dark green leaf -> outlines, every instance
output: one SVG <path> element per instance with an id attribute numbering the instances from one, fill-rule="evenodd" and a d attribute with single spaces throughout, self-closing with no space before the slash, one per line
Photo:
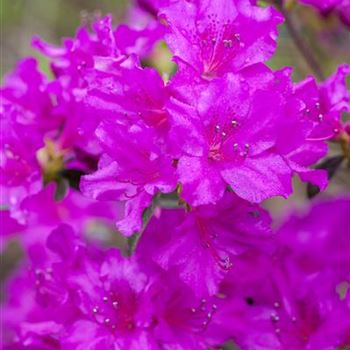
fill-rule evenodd
<path id="1" fill-rule="evenodd" d="M 328 175 L 328 179 L 330 180 L 333 178 L 337 171 L 340 167 L 345 158 L 344 155 L 336 155 L 338 156 L 329 157 L 316 166 L 316 169 L 323 169 L 327 171 Z M 316 196 L 320 191 L 318 187 L 309 183 L 308 182 L 307 189 L 307 194 L 308 198 L 312 198 Z"/>

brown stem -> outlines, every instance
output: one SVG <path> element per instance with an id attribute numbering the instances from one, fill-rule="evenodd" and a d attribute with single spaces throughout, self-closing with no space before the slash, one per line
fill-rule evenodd
<path id="1" fill-rule="evenodd" d="M 324 75 L 320 66 L 313 53 L 305 42 L 302 38 L 295 26 L 293 20 L 288 12 L 284 7 L 281 1 L 275 1 L 275 3 L 278 8 L 285 17 L 285 23 L 290 35 L 299 51 L 309 66 L 313 71 L 320 82 L 325 79 Z"/>

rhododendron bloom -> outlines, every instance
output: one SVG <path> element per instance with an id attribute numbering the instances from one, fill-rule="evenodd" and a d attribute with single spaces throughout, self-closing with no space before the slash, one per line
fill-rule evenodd
<path id="1" fill-rule="evenodd" d="M 228 74 L 222 79 L 197 86 L 192 93 L 195 98 L 191 106 L 174 99 L 168 107 L 171 118 L 171 134 L 179 149 L 175 156 L 179 158 L 177 170 L 182 188 L 181 196 L 191 204 L 198 205 L 215 202 L 221 198 L 228 184 L 242 198 L 255 202 L 259 202 L 270 197 L 278 195 L 286 197 L 291 193 L 291 177 L 295 172 L 305 180 L 311 180 L 323 188 L 326 181 L 322 172 L 309 171 L 307 167 L 325 155 L 327 148 L 323 142 L 310 140 L 310 147 L 305 147 L 313 130 L 313 125 L 299 116 L 303 104 L 293 93 L 288 71 L 273 72 L 263 65 L 256 65 L 238 74 Z"/>
<path id="2" fill-rule="evenodd" d="M 315 124 L 315 128 L 312 134 L 312 138 L 327 139 L 335 137 L 342 131 L 342 112 L 350 112 L 350 91 L 348 91 L 346 84 L 346 79 L 350 74 L 350 65 L 341 65 L 334 74 L 325 81 L 317 85 L 314 78 L 310 77 L 295 85 L 295 93 L 305 104 L 304 110 L 305 118 L 312 120 Z"/>
<path id="3" fill-rule="evenodd" d="M 0 116 L 2 130 L 0 151 L 0 259 L 5 262 L 1 277 L 5 287 L 1 296 L 2 348 L 5 350 L 346 350 L 350 345 L 350 197 L 346 193 L 350 158 L 350 93 L 347 80 L 350 74 L 350 65 L 340 64 L 334 74 L 323 80 L 323 69 L 331 58 L 322 47 L 304 42 L 304 36 L 317 29 L 305 15 L 297 18 L 294 9 L 310 13 L 302 6 L 293 6 L 294 2 L 256 0 L 134 0 L 125 8 L 124 24 L 114 26 L 112 16 L 82 14 L 82 24 L 73 37 L 64 39 L 59 47 L 48 44 L 35 36 L 31 44 L 45 56 L 44 59 L 28 58 L 20 61 L 13 73 L 6 76 L 1 89 Z M 335 12 L 346 22 L 349 14 L 349 0 L 299 1 L 317 7 L 324 16 Z M 285 23 L 281 38 L 285 43 L 272 60 L 278 41 L 278 25 Z M 287 55 L 298 60 L 298 67 L 294 68 L 282 65 Z M 317 194 L 317 197 L 302 209 L 302 201 Z M 335 49 L 343 41 L 332 33 Z M 300 55 L 289 50 L 293 40 Z M 331 191 L 318 194 L 332 181 Z M 318 74 L 304 78 L 310 68 Z M 324 199 L 332 193 L 341 193 L 333 199 Z M 40 72 L 39 67 L 45 67 L 46 75 Z M 307 185 L 294 180 L 294 175 Z"/>
<path id="4" fill-rule="evenodd" d="M 124 125 L 106 122 L 100 126 L 97 132 L 107 153 L 105 157 L 101 158 L 100 167 L 96 173 L 84 177 L 81 186 L 82 192 L 96 199 L 109 200 L 119 200 L 126 201 L 126 218 L 117 225 L 125 235 L 130 235 L 141 228 L 142 223 L 141 218 L 142 211 L 151 204 L 152 196 L 159 191 L 166 193 L 172 192 L 176 186 L 176 180 L 171 158 L 164 153 L 164 145 L 158 144 L 155 130 L 144 126 L 135 124 L 129 127 Z"/>
<path id="5" fill-rule="evenodd" d="M 272 8 L 263 9 L 251 4 L 249 0 L 234 1 L 226 0 L 224 1 L 177 1 L 160 10 L 159 16 L 163 17 L 169 27 L 169 32 L 166 36 L 166 40 L 175 57 L 176 62 L 182 62 L 193 68 L 198 75 L 207 78 L 211 78 L 222 75 L 228 72 L 236 71 L 258 62 L 266 61 L 274 52 L 276 48 L 277 25 L 283 21 L 280 14 Z"/>
<path id="6" fill-rule="evenodd" d="M 93 227 L 99 224 L 99 230 L 105 227 L 113 230 L 115 220 L 121 217 L 122 207 L 119 203 L 103 202 L 96 201 L 85 197 L 80 193 L 73 189 L 68 192 L 64 198 L 58 201 L 54 200 L 57 187 L 55 184 L 51 183 L 35 195 L 28 196 L 22 201 L 18 211 L 21 213 L 19 222 L 11 217 L 11 212 L 8 210 L 1 210 L 2 220 L 2 233 L 4 244 L 9 239 L 17 238 L 27 248 L 38 244 L 41 245 L 46 241 L 47 237 L 51 230 L 61 223 L 65 223 L 70 225 L 75 228 L 77 232 L 83 236 L 89 233 L 90 235 L 97 229 Z"/>
<path id="7" fill-rule="evenodd" d="M 10 313 L 24 301 L 20 296 L 12 298 L 5 312 L 5 322 L 10 323 L 15 320 L 22 322 L 16 326 L 19 338 L 24 343 L 34 345 L 45 344 L 48 349 L 64 348 L 79 349 L 83 347 L 95 347 L 123 349 L 157 349 L 170 348 L 205 349 L 207 345 L 222 341 L 220 333 L 213 337 L 206 332 L 221 302 L 217 297 L 206 300 L 196 298 L 190 289 L 174 278 L 170 280 L 161 273 L 150 273 L 151 269 L 143 271 L 135 258 L 122 258 L 116 249 L 105 252 L 92 246 L 88 246 L 78 239 L 68 225 L 62 225 L 48 236 L 47 245 L 51 251 L 50 258 L 38 265 L 37 260 L 33 261 L 33 281 L 27 279 L 26 287 L 35 281 L 36 304 L 28 304 L 26 309 L 15 317 Z M 22 273 L 13 283 L 20 285 L 26 280 Z M 164 289 L 164 282 L 173 287 Z"/>
<path id="8" fill-rule="evenodd" d="M 149 69 L 143 69 L 136 66 L 132 68 L 124 68 L 113 74 L 95 73 L 90 85 L 85 101 L 95 112 L 104 115 L 104 120 L 100 125 L 96 132 L 104 153 L 100 161 L 98 171 L 83 178 L 81 185 L 82 192 L 96 199 L 120 200 L 127 201 L 126 208 L 126 218 L 117 225 L 123 233 L 130 235 L 141 228 L 141 215 L 143 210 L 150 205 L 153 195 L 160 191 L 166 193 L 174 191 L 176 186 L 176 178 L 173 160 L 168 150 L 170 146 L 165 137 L 169 128 L 167 112 L 164 105 L 169 97 L 161 79 L 156 71 Z M 149 81 L 153 81 L 150 86 Z"/>
<path id="9" fill-rule="evenodd" d="M 176 268 L 181 279 L 194 288 L 196 295 L 212 295 L 218 291 L 218 284 L 232 267 L 235 257 L 250 249 L 261 249 L 268 252 L 272 247 L 271 240 L 270 219 L 268 214 L 262 209 L 257 206 L 244 201 L 232 193 L 227 193 L 223 199 L 216 205 L 199 206 L 187 215 L 184 210 L 176 209 L 162 211 L 159 218 L 153 218 L 146 230 L 141 240 L 138 253 L 146 259 L 150 256 L 164 269 Z M 206 281 L 205 285 L 201 281 Z"/>
<path id="10" fill-rule="evenodd" d="M 15 208 L 25 196 L 35 193 L 42 188 L 42 176 L 41 167 L 37 157 L 38 151 L 44 147 L 44 136 L 49 137 L 51 133 L 55 136 L 55 130 L 63 120 L 53 113 L 53 105 L 48 92 L 48 84 L 44 76 L 37 70 L 37 63 L 33 58 L 23 60 L 19 63 L 15 72 L 6 77 L 5 85 L 1 90 L 1 123 L 3 131 L 1 141 L 1 185 L 3 186 L 1 204 Z"/>
<path id="11" fill-rule="evenodd" d="M 348 235 L 350 231 L 347 215 L 350 203 L 349 197 L 317 204 L 307 212 L 293 214 L 276 233 L 277 243 L 274 254 L 270 255 L 248 252 L 238 259 L 235 268 L 230 271 L 230 278 L 222 282 L 222 291 L 238 302 L 234 303 L 223 312 L 223 317 L 234 319 L 239 316 L 240 323 L 231 322 L 232 334 L 239 334 L 235 340 L 244 349 L 326 349 L 348 345 L 348 337 L 350 309 L 346 306 L 344 298 L 340 298 L 338 287 L 345 281 L 349 282 L 349 244 Z M 325 254 L 330 258 L 324 259 Z M 252 327 L 259 331 L 252 331 Z"/>

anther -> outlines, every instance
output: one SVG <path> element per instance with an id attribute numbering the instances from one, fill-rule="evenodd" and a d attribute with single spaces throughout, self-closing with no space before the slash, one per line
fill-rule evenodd
<path id="1" fill-rule="evenodd" d="M 279 316 L 277 315 L 271 315 L 271 320 L 274 322 L 278 322 L 279 320 Z"/>
<path id="2" fill-rule="evenodd" d="M 232 40 L 223 40 L 224 47 L 229 48 L 233 47 L 232 46 Z"/>

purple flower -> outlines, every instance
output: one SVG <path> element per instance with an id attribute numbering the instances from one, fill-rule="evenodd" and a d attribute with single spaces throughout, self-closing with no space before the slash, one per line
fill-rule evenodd
<path id="1" fill-rule="evenodd" d="M 163 82 L 155 70 L 149 69 L 142 69 L 136 66 L 132 68 L 122 68 L 114 73 L 93 72 L 88 94 L 85 99 L 86 104 L 96 112 L 104 116 L 103 120 L 96 132 L 104 153 L 101 158 L 98 171 L 83 178 L 81 184 L 81 188 L 84 194 L 96 199 L 119 200 L 126 201 L 126 216 L 124 220 L 118 223 L 118 227 L 125 235 L 130 235 L 141 228 L 142 224 L 141 215 L 144 209 L 150 205 L 153 196 L 159 192 L 168 193 L 174 191 L 176 187 L 175 167 L 168 150 L 170 146 L 166 139 L 169 127 L 167 111 L 165 109 L 165 104 L 168 99 L 168 94 Z"/>
<path id="2" fill-rule="evenodd" d="M 223 75 L 227 72 L 234 72 L 256 63 L 266 61 L 274 52 L 276 47 L 277 25 L 283 21 L 281 15 L 271 7 L 265 8 L 260 8 L 251 4 L 249 0 L 242 0 L 236 1 L 227 0 L 223 1 L 176 1 L 168 6 L 161 9 L 160 16 L 164 18 L 169 28 L 169 32 L 166 36 L 166 40 L 175 57 L 175 61 L 190 66 L 198 75 L 208 79 Z"/>
<path id="3" fill-rule="evenodd" d="M 239 345 L 244 349 L 326 349 L 348 345 L 349 319 L 350 311 L 345 298 L 340 296 L 338 287 L 345 282 L 349 282 L 350 247 L 348 237 L 350 230 L 347 214 L 350 207 L 350 199 L 344 198 L 316 204 L 307 212 L 294 214 L 276 231 L 277 250 L 271 255 L 248 252 L 237 259 L 235 266 L 221 285 L 221 293 L 226 294 L 231 303 L 217 317 L 222 322 L 229 317 L 232 321 L 228 327 Z"/>
<path id="4" fill-rule="evenodd" d="M 156 350 L 177 348 L 198 350 L 205 349 L 210 345 L 217 345 L 224 341 L 223 334 L 217 331 L 216 335 L 208 333 L 210 325 L 215 319 L 215 315 L 223 301 L 216 297 L 209 298 L 205 300 L 196 297 L 190 288 L 184 285 L 173 275 L 165 275 L 160 272 L 150 272 L 151 269 L 142 270 L 136 258 L 123 258 L 115 248 L 105 252 L 91 245 L 87 245 L 80 241 L 69 226 L 61 225 L 49 235 L 47 242 L 50 254 L 38 260 L 35 255 L 30 277 L 26 277 L 23 270 L 10 288 L 24 284 L 27 293 L 12 295 L 5 306 L 5 323 L 9 344 L 18 342 L 31 346 L 42 346 L 46 349 L 95 349 L 116 347 L 121 350 L 134 349 L 145 349 Z M 31 303 L 26 302 L 25 297 L 30 297 Z M 14 315 L 16 308 L 21 310 Z M 34 302 L 33 295 L 34 290 L 36 295 Z"/>
<path id="5" fill-rule="evenodd" d="M 52 60 L 51 68 L 57 78 L 64 76 L 69 77 L 69 84 L 79 85 L 81 72 L 86 69 L 95 65 L 94 59 L 98 57 L 111 57 L 118 58 L 121 54 L 116 44 L 112 24 L 112 16 L 107 16 L 92 23 L 93 30 L 92 34 L 85 25 L 79 28 L 75 38 L 68 38 L 64 40 L 62 47 L 55 47 L 45 43 L 40 39 L 36 37 L 33 40 L 33 46 L 38 49 Z"/>
<path id="6" fill-rule="evenodd" d="M 241 197 L 252 202 L 260 202 L 265 199 L 278 195 L 286 197 L 291 194 L 291 178 L 294 173 L 299 174 L 303 180 L 314 182 L 324 189 L 326 182 L 325 174 L 307 168 L 326 154 L 327 146 L 321 141 L 309 139 L 314 127 L 302 114 L 302 101 L 294 95 L 289 70 L 283 70 L 275 73 L 262 65 L 255 65 L 236 74 L 229 74 L 208 84 L 200 84 L 188 89 L 187 96 L 192 96 L 185 103 L 172 99 L 168 106 L 171 122 L 170 139 L 178 147 L 173 156 L 178 159 L 177 170 L 182 188 L 181 196 L 192 205 L 199 205 L 216 202 L 221 198 L 228 185 Z"/>
<path id="7" fill-rule="evenodd" d="M 305 118 L 310 119 L 314 124 L 314 130 L 311 136 L 316 139 L 328 139 L 336 137 L 342 130 L 342 112 L 350 112 L 350 93 L 347 88 L 346 83 L 346 78 L 350 73 L 350 66 L 344 64 L 339 66 L 336 72 L 325 81 L 317 85 L 313 77 L 310 77 L 295 85 L 295 93 L 303 102 L 305 106 L 304 109 Z"/>
<path id="8" fill-rule="evenodd" d="M 283 263 L 281 267 L 275 267 L 275 281 L 283 298 L 280 304 L 284 306 L 280 313 L 278 309 L 275 314 L 281 318 L 276 322 L 276 328 L 280 330 L 278 337 L 283 345 L 291 348 L 302 349 L 327 349 L 333 346 L 342 346 L 348 334 L 350 325 L 349 318 L 350 312 L 337 292 L 338 286 L 345 281 L 350 282 L 350 243 L 348 237 L 350 230 L 347 214 L 350 208 L 350 202 L 349 198 L 345 198 L 317 204 L 307 213 L 293 215 L 277 232 L 280 248 L 277 254 Z"/>
<path id="9" fill-rule="evenodd" d="M 95 226 L 99 224 L 99 230 L 103 227 L 112 231 L 115 220 L 119 218 L 122 211 L 122 207 L 119 203 L 99 202 L 85 197 L 76 190 L 70 189 L 63 200 L 55 201 L 56 184 L 51 183 L 39 192 L 23 199 L 16 214 L 20 214 L 20 223 L 9 215 L 12 213 L 8 210 L 1 210 L 2 230 L 2 240 L 6 243 L 9 238 L 17 237 L 26 250 L 35 245 L 43 246 L 50 231 L 58 225 L 64 223 L 71 225 L 82 236 L 86 236 L 88 232 L 94 239 L 100 239 L 98 236 L 94 237 L 93 234 L 96 230 Z"/>
<path id="10" fill-rule="evenodd" d="M 262 209 L 255 205 L 244 201 L 232 193 L 227 193 L 221 201 L 216 205 L 199 206 L 188 213 L 180 209 L 162 210 L 159 218 L 153 217 L 141 240 L 138 252 L 145 260 L 152 256 L 153 260 L 166 270 L 173 268 L 177 269 L 180 277 L 183 281 L 194 289 L 197 295 L 212 295 L 217 292 L 219 283 L 231 268 L 235 257 L 250 249 L 261 249 L 265 251 L 271 250 L 272 246 L 269 215 Z"/>
<path id="11" fill-rule="evenodd" d="M 1 124 L 3 132 L 1 142 L 1 184 L 3 188 L 2 205 L 9 205 L 13 208 L 17 207 L 25 196 L 38 192 L 42 186 L 42 171 L 37 156 L 38 151 L 44 147 L 44 137 L 54 136 L 62 120 L 63 119 L 53 113 L 53 106 L 48 91 L 48 84 L 44 76 L 38 71 L 36 60 L 29 58 L 20 62 L 14 72 L 6 77 L 4 86 L 1 90 Z"/>
<path id="12" fill-rule="evenodd" d="M 129 65 L 113 66 L 107 72 L 103 72 L 96 69 L 90 71 L 85 74 L 85 78 L 87 83 L 86 92 L 83 100 L 89 114 L 97 115 L 102 121 L 106 120 L 117 121 L 124 124 L 138 123 L 141 121 L 147 125 L 160 131 L 167 131 L 168 127 L 168 117 L 165 105 L 169 98 L 169 92 L 158 72 L 154 69 L 150 68 L 141 68 L 138 63 L 128 61 Z"/>
<path id="13" fill-rule="evenodd" d="M 159 192 L 168 193 L 175 190 L 176 184 L 175 169 L 172 164 L 172 160 L 167 154 L 162 143 L 155 130 L 146 126 L 134 124 L 130 126 L 109 122 L 105 122 L 96 130 L 106 154 L 101 159 L 99 168 L 95 173 L 83 177 L 81 184 L 81 189 L 84 194 L 93 198 L 103 200 L 119 200 L 126 201 L 126 207 L 125 218 L 116 225 L 125 235 L 131 235 L 142 227 L 142 211 L 150 205 L 153 196 Z"/>
<path id="14" fill-rule="evenodd" d="M 86 89 L 89 84 L 88 78 L 91 77 L 90 71 L 95 69 L 100 72 L 116 70 L 122 65 L 127 65 L 131 62 L 138 61 L 137 55 L 146 55 L 151 49 L 156 41 L 160 39 L 163 30 L 150 28 L 134 30 L 124 25 L 113 29 L 111 16 L 107 16 L 94 22 L 92 26 L 93 31 L 89 31 L 86 25 L 79 28 L 75 38 L 65 39 L 62 47 L 54 47 L 34 37 L 33 45 L 51 59 L 51 67 L 56 79 L 49 85 L 57 100 L 57 112 L 65 116 L 60 136 L 60 147 L 71 151 L 74 162 L 69 166 L 82 168 L 90 173 L 93 167 L 87 167 L 86 158 L 92 159 L 92 163 L 96 162 L 96 156 L 100 154 L 100 148 L 95 136 L 95 130 L 101 120 L 91 109 L 85 107 L 83 101 L 86 94 Z"/>

